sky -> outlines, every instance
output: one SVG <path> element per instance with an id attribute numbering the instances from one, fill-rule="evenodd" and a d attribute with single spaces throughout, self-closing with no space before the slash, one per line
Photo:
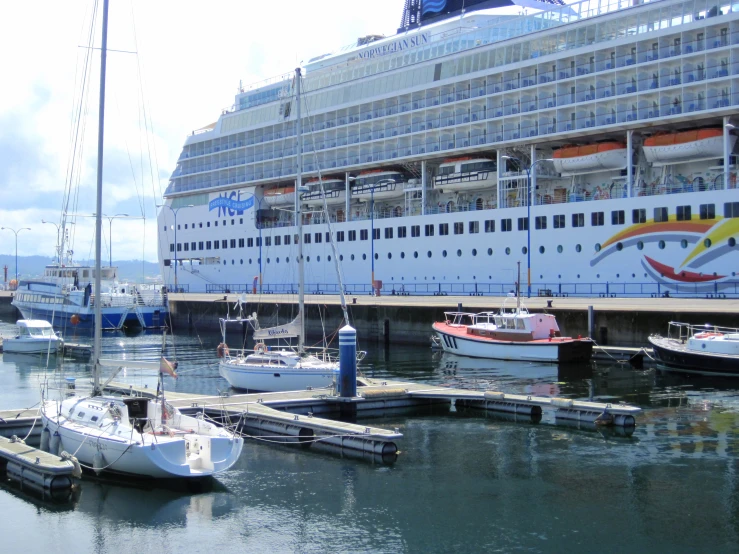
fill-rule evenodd
<path id="1" fill-rule="evenodd" d="M 231 106 L 240 81 L 246 86 L 288 72 L 314 56 L 339 49 L 368 34 L 393 34 L 400 22 L 404 0 L 313 0 L 282 0 L 263 2 L 252 0 L 110 0 L 108 49 L 107 78 L 104 142 L 103 215 L 129 215 L 103 221 L 103 254 L 112 247 L 113 259 L 157 261 L 156 211 L 188 133 L 216 121 L 222 110 Z M 54 256 L 58 230 L 56 224 L 60 223 L 65 187 L 70 170 L 76 99 L 82 92 L 81 80 L 95 0 L 0 2 L 0 141 L 0 226 L 12 229 L 31 228 L 17 233 L 18 255 Z M 94 217 L 84 217 L 95 213 L 100 26 L 95 31 L 85 114 L 80 120 L 82 155 L 73 165 L 80 169 L 76 197 L 67 210 L 80 215 L 73 226 L 75 259 L 94 257 Z M 15 237 L 11 230 L 0 230 L 0 253 L 15 255 Z M 97 15 L 101 22 L 102 0 Z"/>

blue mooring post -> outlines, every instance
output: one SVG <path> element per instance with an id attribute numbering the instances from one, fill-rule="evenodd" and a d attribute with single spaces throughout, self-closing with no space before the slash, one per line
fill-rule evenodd
<path id="1" fill-rule="evenodd" d="M 339 376 L 339 397 L 350 398 L 357 396 L 356 340 L 356 330 L 347 324 L 339 332 L 339 363 L 340 367 Z"/>

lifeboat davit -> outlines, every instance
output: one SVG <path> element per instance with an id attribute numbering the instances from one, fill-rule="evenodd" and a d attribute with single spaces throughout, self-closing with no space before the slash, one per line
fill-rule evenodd
<path id="1" fill-rule="evenodd" d="M 627 152 L 625 143 L 612 141 L 585 145 L 575 145 L 565 146 L 555 151 L 553 155 L 553 162 L 557 172 L 567 174 L 590 173 L 605 170 L 624 169 L 627 165 Z"/>
<path id="2" fill-rule="evenodd" d="M 719 128 L 705 128 L 703 129 L 694 129 L 677 132 L 665 132 L 657 133 L 644 141 L 643 151 L 648 162 L 659 165 L 700 159 L 723 158 L 723 130 Z M 729 141 L 729 149 L 731 152 L 738 137 L 730 134 Z"/>
<path id="3" fill-rule="evenodd" d="M 277 205 L 294 204 L 295 200 L 295 189 L 293 185 L 289 187 L 278 187 L 265 190 L 263 196 L 263 201 L 264 203 L 272 206 Z"/>

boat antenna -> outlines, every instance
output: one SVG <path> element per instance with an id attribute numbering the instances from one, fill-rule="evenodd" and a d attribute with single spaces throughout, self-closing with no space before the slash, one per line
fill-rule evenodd
<path id="1" fill-rule="evenodd" d="M 297 160 L 295 195 L 295 210 L 297 222 L 298 240 L 298 258 L 299 280 L 298 288 L 299 316 L 298 353 L 300 354 L 304 353 L 305 335 L 304 290 L 304 267 L 302 221 L 300 191 L 302 184 L 302 136 L 301 113 L 301 69 L 299 66 L 295 71 L 296 101 L 296 126 L 297 148 L 296 160 Z"/>
<path id="2" fill-rule="evenodd" d="M 102 194 L 103 160 L 104 114 L 107 41 L 108 11 L 109 0 L 104 0 L 103 11 L 101 54 L 100 87 L 98 135 L 97 174 L 95 236 L 95 272 L 94 281 L 95 285 L 94 314 L 93 369 L 93 396 L 100 394 L 100 364 L 102 315 L 101 314 L 101 262 L 102 246 L 101 242 L 102 228 Z"/>

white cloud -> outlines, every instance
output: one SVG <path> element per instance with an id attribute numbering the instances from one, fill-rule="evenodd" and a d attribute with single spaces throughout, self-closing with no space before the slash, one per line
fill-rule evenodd
<path id="1" fill-rule="evenodd" d="M 392 34 L 400 20 L 404 0 L 375 0 L 361 3 L 342 0 L 284 0 L 280 2 L 233 1 L 113 0 L 110 9 L 109 49 L 138 52 L 138 55 L 110 51 L 108 58 L 105 136 L 104 213 L 146 214 L 148 220 L 114 220 L 113 225 L 113 256 L 119 258 L 156 260 L 155 204 L 161 203 L 161 195 L 188 133 L 216 120 L 222 109 L 231 105 L 240 80 L 246 85 L 292 71 L 300 62 L 354 42 L 358 36 L 374 33 Z M 57 230 L 40 219 L 58 222 L 68 167 L 73 100 L 86 42 L 85 32 L 94 1 L 0 2 L 0 75 L 3 83 L 0 119 L 0 226 L 33 228 L 18 235 L 19 253 L 53 256 Z M 99 56 L 96 51 L 90 71 L 89 112 L 85 122 L 84 158 L 78 203 L 72 210 L 94 213 Z M 79 218 L 76 228 L 76 255 L 84 258 L 92 251 L 93 219 Z M 0 253 L 14 254 L 13 233 L 0 232 Z M 99 27 L 95 32 L 95 46 L 100 44 Z M 103 222 L 106 244 L 109 224 Z"/>

